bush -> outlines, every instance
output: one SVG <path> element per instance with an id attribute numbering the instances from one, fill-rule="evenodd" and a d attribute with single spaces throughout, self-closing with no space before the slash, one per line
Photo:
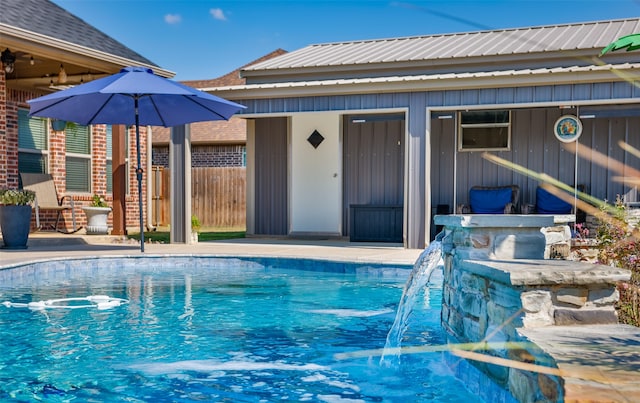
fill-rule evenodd
<path id="1" fill-rule="evenodd" d="M 14 189 L 0 189 L 0 204 L 5 205 L 28 205 L 32 204 L 35 199 L 36 193 L 30 190 Z"/>
<path id="2" fill-rule="evenodd" d="M 640 240 L 636 229 L 629 225 L 626 219 L 626 209 L 620 197 L 617 197 L 613 214 L 608 214 L 602 209 L 601 214 L 598 218 L 597 239 L 600 247 L 598 257 L 599 263 L 627 269 L 631 271 L 631 278 L 629 282 L 620 282 L 617 287 L 620 294 L 620 299 L 617 306 L 620 322 L 640 327 Z"/>
<path id="3" fill-rule="evenodd" d="M 97 194 L 94 194 L 92 197 L 92 201 L 90 205 L 92 207 L 109 207 L 109 206 L 105 200 L 104 198 Z"/>

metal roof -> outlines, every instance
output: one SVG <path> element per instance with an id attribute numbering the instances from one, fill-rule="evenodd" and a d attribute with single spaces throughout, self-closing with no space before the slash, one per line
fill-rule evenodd
<path id="1" fill-rule="evenodd" d="M 640 18 L 624 19 L 520 28 L 396 38 L 315 44 L 303 48 L 263 62 L 246 67 L 243 71 L 250 73 L 271 70 L 312 68 L 317 67 L 356 66 L 392 63 L 461 59 L 493 56 L 518 55 L 525 56 L 545 52 L 551 52 L 585 50 L 599 50 L 620 37 L 632 33 L 640 32 Z"/>
<path id="2" fill-rule="evenodd" d="M 100 51 L 142 63 L 148 65 L 157 66 L 157 65 L 89 24 L 48 0 L 2 0 L 0 8 L 0 24 L 11 26 L 24 30 Z"/>

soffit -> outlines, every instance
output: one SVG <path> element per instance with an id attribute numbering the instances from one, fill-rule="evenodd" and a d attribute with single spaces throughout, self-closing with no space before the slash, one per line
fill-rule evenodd
<path id="1" fill-rule="evenodd" d="M 407 92 L 464 89 L 516 87 L 621 81 L 640 81 L 640 63 L 623 63 L 598 65 L 512 70 L 499 70 L 482 72 L 462 73 L 429 74 L 406 76 L 371 77 L 363 78 L 282 82 L 200 89 L 230 99 L 258 99 L 274 97 L 320 96 L 393 92 Z"/>
<path id="2" fill-rule="evenodd" d="M 152 68 L 156 74 L 166 77 L 171 77 L 175 74 L 162 68 L 48 0 L 3 0 L 0 16 L 0 49 L 8 48 L 16 57 L 14 72 L 7 74 L 7 88 L 50 91 L 56 88 L 48 88 L 51 81 L 55 82 L 62 63 L 68 76 L 68 82 L 64 85 L 72 85 L 118 72 L 122 67 L 136 65 Z"/>

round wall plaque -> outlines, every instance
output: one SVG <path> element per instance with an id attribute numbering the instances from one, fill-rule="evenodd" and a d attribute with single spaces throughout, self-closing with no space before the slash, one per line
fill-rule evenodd
<path id="1" fill-rule="evenodd" d="M 579 138 L 582 132 L 582 124 L 580 120 L 575 116 L 571 115 L 563 115 L 555 122 L 554 127 L 554 133 L 558 140 L 567 143 L 575 141 Z"/>

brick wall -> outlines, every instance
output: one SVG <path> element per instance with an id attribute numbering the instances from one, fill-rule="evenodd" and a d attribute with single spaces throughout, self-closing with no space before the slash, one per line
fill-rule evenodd
<path id="1" fill-rule="evenodd" d="M 27 100 L 35 98 L 45 93 L 34 91 L 22 91 L 7 89 L 4 72 L 0 70 L 0 188 L 17 188 L 19 183 L 18 160 L 18 109 L 28 109 Z M 91 133 L 91 147 L 92 151 L 91 170 L 91 192 L 68 194 L 74 199 L 76 220 L 81 225 L 86 225 L 86 217 L 81 207 L 90 204 L 93 193 L 103 195 L 109 204 L 112 205 L 112 195 L 106 193 L 107 177 L 111 173 L 106 171 L 106 125 L 93 125 Z M 66 194 L 65 149 L 65 131 L 58 132 L 49 130 L 49 150 L 48 167 L 49 173 L 53 176 L 57 191 L 59 196 Z M 137 231 L 139 227 L 138 189 L 135 171 L 136 167 L 136 158 L 135 129 L 131 128 L 128 136 L 130 152 L 129 177 L 129 193 L 126 198 L 126 222 L 127 228 L 133 231 Z M 146 129 L 143 125 L 140 129 L 141 155 L 141 165 L 146 167 Z M 55 222 L 56 213 L 52 212 L 41 211 L 41 223 L 45 229 Z M 61 225 L 70 230 L 72 226 L 71 212 L 65 212 L 64 221 Z M 147 173 L 145 172 L 143 182 L 143 195 L 145 194 Z M 112 214 L 109 218 L 109 226 L 112 227 Z M 32 223 L 35 229 L 35 216 Z M 142 208 L 146 211 L 146 205 Z"/>
<path id="2" fill-rule="evenodd" d="M 244 151 L 246 147 L 243 145 L 209 145 L 205 146 L 199 145 L 192 146 L 192 154 L 191 159 L 193 168 L 204 167 L 240 167 L 244 166 Z M 167 168 L 169 167 L 169 146 L 157 146 L 153 148 L 152 161 L 154 166 L 161 166 Z"/>
<path id="3" fill-rule="evenodd" d="M 0 188 L 6 187 L 7 181 L 8 158 L 7 151 L 7 127 L 6 82 L 6 76 L 3 68 L 0 72 Z"/>

